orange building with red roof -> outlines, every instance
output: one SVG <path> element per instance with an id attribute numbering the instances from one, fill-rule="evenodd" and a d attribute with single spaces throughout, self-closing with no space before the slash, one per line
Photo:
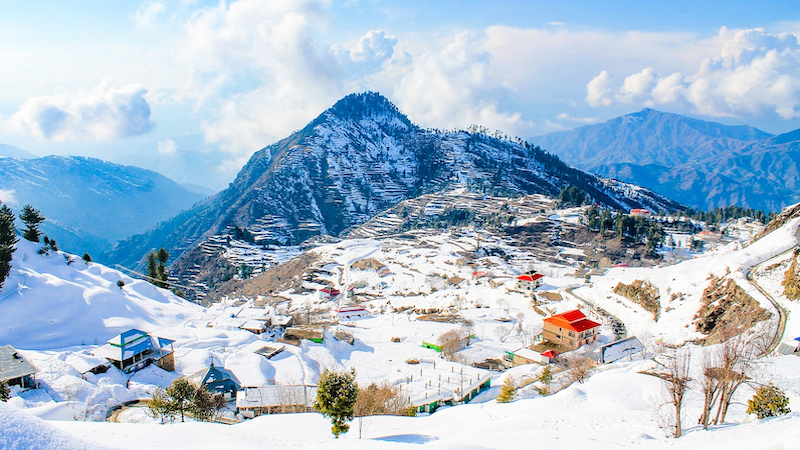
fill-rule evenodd
<path id="1" fill-rule="evenodd" d="M 543 337 L 548 341 L 559 344 L 572 349 L 576 349 L 585 344 L 593 342 L 597 339 L 600 324 L 589 319 L 579 310 L 575 309 L 543 319 Z"/>

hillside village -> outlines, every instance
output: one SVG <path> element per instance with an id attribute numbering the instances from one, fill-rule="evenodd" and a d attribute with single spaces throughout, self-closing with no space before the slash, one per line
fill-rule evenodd
<path id="1" fill-rule="evenodd" d="M 218 420 L 232 424 L 268 414 L 311 412 L 321 371 L 354 369 L 359 387 L 381 382 L 398 387 L 417 415 L 437 414 L 442 407 L 493 402 L 506 378 L 513 377 L 520 400 L 544 397 L 614 368 L 642 372 L 657 368 L 665 346 L 688 346 L 693 353 L 704 351 L 704 341 L 728 324 L 723 319 L 700 331 L 697 318 L 710 285 L 732 279 L 755 304 L 733 303 L 727 309 L 747 308 L 760 313 L 744 327 L 770 336 L 769 354 L 794 353 L 797 326 L 786 311 L 797 309 L 781 295 L 780 277 L 797 241 L 798 218 L 793 216 L 769 235 L 753 241 L 763 227 L 746 220 L 731 221 L 724 235 L 701 229 L 694 236 L 672 231 L 667 238 L 677 244 L 660 248 L 661 263 L 655 267 L 622 251 L 623 260 L 598 261 L 588 257 L 603 247 L 577 244 L 565 238 L 582 230 L 582 208 L 562 209 L 542 196 L 511 201 L 515 230 L 530 225 L 547 244 L 522 244 L 518 232 L 513 238 L 473 225 L 444 228 L 391 226 L 392 214 L 377 219 L 352 232 L 352 237 L 288 251 L 253 245 L 249 255 L 233 250 L 244 246 L 234 239 L 220 240 L 219 252 L 239 264 L 257 265 L 247 277 L 235 274 L 236 289 L 201 307 L 120 272 L 61 253 L 37 255 L 35 243 L 19 242 L 12 272 L 2 293 L 0 339 L 7 343 L 2 358 L 19 362 L 17 369 L 0 364 L 0 380 L 12 384 L 10 405 L 47 417 L 72 420 L 158 423 L 145 406 L 155 390 L 182 376 L 225 396 L 227 403 Z M 656 292 L 656 309 L 618 287 L 639 285 L 644 281 Z M 283 270 L 299 257 L 298 271 L 271 277 L 271 271 Z M 24 323 L 11 320 L 25 311 L 37 311 Z M 703 240 L 702 252 L 690 241 Z M 54 335 L 64 347 L 52 348 Z M 737 409 L 733 415 L 740 421 L 744 411 Z M 791 394 L 800 389 L 783 385 Z M 475 203 L 499 201 L 488 197 Z M 423 203 L 416 211 L 432 209 Z"/>

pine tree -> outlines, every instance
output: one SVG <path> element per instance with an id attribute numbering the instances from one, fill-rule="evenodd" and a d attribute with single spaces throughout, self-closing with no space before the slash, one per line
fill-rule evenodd
<path id="1" fill-rule="evenodd" d="M 162 288 L 166 288 L 168 285 L 167 281 L 168 277 L 168 272 L 165 265 L 169 258 L 169 254 L 165 249 L 161 248 L 156 252 L 151 252 L 148 254 L 147 271 L 147 275 L 150 279 L 150 282 L 155 285 Z"/>
<path id="2" fill-rule="evenodd" d="M 203 421 L 213 421 L 216 419 L 220 409 L 224 407 L 226 403 L 223 395 L 210 393 L 204 384 L 196 388 L 194 394 L 191 400 L 190 410 L 191 414 L 196 420 Z"/>
<path id="3" fill-rule="evenodd" d="M 314 406 L 316 410 L 332 421 L 332 432 L 336 438 L 348 431 L 350 426 L 347 422 L 351 421 L 354 417 L 354 408 L 358 393 L 358 387 L 355 381 L 355 369 L 348 373 L 341 373 L 325 370 L 321 376 L 318 386 L 317 397 Z"/>
<path id="4" fill-rule="evenodd" d="M 88 253 L 84 253 L 83 257 L 82 258 L 84 262 L 88 264 L 88 263 L 92 262 L 92 258 L 91 257 Z"/>
<path id="5" fill-rule="evenodd" d="M 41 233 L 39 229 L 39 224 L 45 220 L 44 216 L 37 210 L 33 208 L 30 204 L 26 204 L 21 211 L 19 217 L 25 226 L 25 229 L 22 236 L 29 241 L 34 242 L 40 242 Z"/>
<path id="6" fill-rule="evenodd" d="M 512 376 L 507 376 L 501 388 L 501 393 L 496 399 L 498 403 L 507 403 L 512 402 L 515 398 L 517 394 L 517 388 L 514 380 Z"/>
<path id="7" fill-rule="evenodd" d="M 195 395 L 196 388 L 188 381 L 182 378 L 177 378 L 165 390 L 170 399 L 174 411 L 180 414 L 181 422 L 185 422 L 185 414 L 192 410 L 192 401 Z"/>
<path id="8" fill-rule="evenodd" d="M 10 272 L 11 267 L 11 263 L 17 240 L 16 231 L 14 224 L 14 215 L 8 206 L 2 205 L 0 208 L 0 290 Z"/>
<path id="9" fill-rule="evenodd" d="M 541 395 L 546 396 L 550 394 L 550 384 L 553 380 L 553 376 L 551 371 L 550 366 L 545 366 L 543 370 L 538 379 L 543 385 L 543 387 L 538 389 L 538 391 Z"/>
<path id="10" fill-rule="evenodd" d="M 163 424 L 165 420 L 173 421 L 177 414 L 173 407 L 173 404 L 171 399 L 164 389 L 157 388 L 148 404 L 148 414 L 154 418 L 160 418 Z"/>
<path id="11" fill-rule="evenodd" d="M 748 405 L 747 414 L 755 413 L 759 419 L 778 416 L 790 413 L 789 403 L 789 399 L 783 391 L 771 384 L 760 387 L 752 399 L 748 401 Z"/>

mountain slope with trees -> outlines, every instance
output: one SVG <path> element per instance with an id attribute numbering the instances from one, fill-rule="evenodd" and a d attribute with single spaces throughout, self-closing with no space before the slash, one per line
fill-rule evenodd
<path id="1" fill-rule="evenodd" d="M 70 156 L 49 156 L 35 159 L 0 158 L 0 185 L 4 191 L 10 192 L 14 202 L 0 197 L 16 211 L 27 203 L 38 209 L 48 220 L 41 225 L 42 233 L 58 240 L 62 248 L 78 253 L 88 252 L 98 255 L 111 247 L 111 243 L 137 233 L 143 232 L 203 199 L 203 195 L 192 192 L 160 174 L 140 168 L 118 165 L 93 158 Z"/>
<path id="2" fill-rule="evenodd" d="M 536 193 L 557 196 L 565 187 L 574 186 L 583 191 L 592 201 L 615 209 L 648 208 L 655 211 L 680 209 L 681 205 L 645 189 L 588 174 L 569 166 L 540 148 L 518 140 L 514 141 L 486 134 L 485 130 L 455 131 L 425 130 L 415 125 L 383 96 L 374 93 L 348 95 L 303 128 L 290 136 L 255 153 L 228 188 L 146 234 L 135 236 L 119 244 L 109 257 L 116 262 L 132 266 L 138 264 L 147 252 L 163 247 L 172 255 L 191 260 L 201 257 L 198 243 L 231 227 L 242 227 L 252 234 L 256 242 L 264 244 L 296 244 L 311 236 L 322 234 L 337 235 L 368 220 L 378 213 L 406 199 L 459 186 L 487 194 L 515 196 Z M 185 256 L 187 251 L 195 252 L 194 256 Z"/>
<path id="3" fill-rule="evenodd" d="M 748 126 L 729 126 L 649 109 L 622 116 L 600 124 L 590 125 L 567 131 L 549 134 L 530 139 L 568 162 L 584 170 L 646 187 L 689 206 L 704 209 L 734 205 L 771 211 L 776 211 L 799 200 L 800 166 L 800 130 L 776 136 Z"/>

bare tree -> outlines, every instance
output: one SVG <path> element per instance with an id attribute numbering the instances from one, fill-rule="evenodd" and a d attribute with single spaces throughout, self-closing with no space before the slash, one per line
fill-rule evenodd
<path id="1" fill-rule="evenodd" d="M 690 362 L 690 355 L 687 351 L 675 348 L 669 348 L 667 352 L 664 356 L 666 360 L 661 371 L 653 372 L 643 372 L 662 379 L 666 401 L 665 405 L 671 405 L 673 409 L 672 414 L 673 423 L 672 428 L 672 436 L 676 438 L 682 436 L 682 425 L 681 416 L 683 401 L 691 380 L 689 376 Z"/>
<path id="2" fill-rule="evenodd" d="M 582 384 L 589 376 L 591 371 L 594 367 L 594 361 L 586 356 L 578 355 L 573 355 L 565 359 L 566 373 L 569 383 L 577 382 Z"/>
<path id="3" fill-rule="evenodd" d="M 464 348 L 464 339 L 458 331 L 454 330 L 450 330 L 441 335 L 439 341 L 442 357 L 449 360 L 454 359 L 457 352 Z"/>

